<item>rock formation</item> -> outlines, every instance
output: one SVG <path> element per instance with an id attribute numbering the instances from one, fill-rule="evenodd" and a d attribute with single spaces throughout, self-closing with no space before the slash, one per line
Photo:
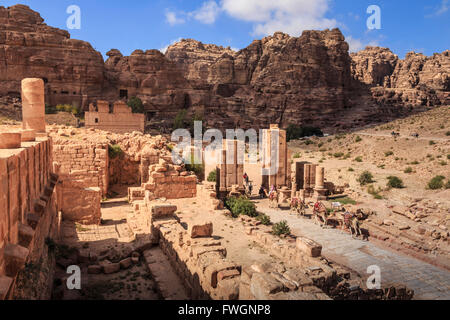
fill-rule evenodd
<path id="1" fill-rule="evenodd" d="M 101 54 L 93 49 L 89 43 L 78 40 L 70 39 L 70 34 L 66 31 L 47 26 L 39 14 L 28 7 L 23 5 L 16 5 L 8 8 L 0 7 L 0 94 L 20 96 L 20 81 L 24 78 L 34 77 L 43 78 L 46 83 L 46 89 L 47 103 L 51 104 L 62 103 L 76 104 L 80 107 L 83 102 L 83 96 L 100 96 L 103 83 L 103 60 Z"/>
<path id="2" fill-rule="evenodd" d="M 402 61 L 387 48 L 371 47 L 350 56 L 348 52 L 349 46 L 339 29 L 320 31 L 304 31 L 300 37 L 293 37 L 280 32 L 253 42 L 247 47 L 237 52 L 230 49 L 189 39 L 180 41 L 170 46 L 165 55 L 156 50 L 136 50 L 129 56 L 124 56 L 116 49 L 109 50 L 107 62 L 88 42 L 70 39 L 69 32 L 47 26 L 38 13 L 23 5 L 17 5 L 8 8 L 0 7 L 0 95 L 19 97 L 20 80 L 27 77 L 44 78 L 46 93 L 46 103 L 52 105 L 64 103 L 78 105 L 87 111 L 89 103 L 99 100 L 113 101 L 138 96 L 143 101 L 148 120 L 153 119 L 155 127 L 161 132 L 170 131 L 176 114 L 185 109 L 189 120 L 195 114 L 202 115 L 207 127 L 224 128 L 262 128 L 274 123 L 284 127 L 290 124 L 301 124 L 326 128 L 342 128 L 371 122 L 416 106 L 430 106 L 450 103 L 450 50 L 430 57 L 410 52 Z"/>
<path id="3" fill-rule="evenodd" d="M 352 59 L 352 74 L 355 80 L 359 81 L 369 86 L 380 86 L 386 89 L 378 88 L 373 90 L 373 98 L 378 103 L 384 103 L 398 105 L 416 106 L 425 105 L 430 106 L 450 103 L 449 99 L 450 83 L 450 51 L 448 50 L 440 54 L 434 54 L 431 58 L 419 53 L 411 52 L 407 54 L 404 60 L 400 60 L 389 49 L 376 47 L 367 47 L 366 49 L 351 55 Z"/>

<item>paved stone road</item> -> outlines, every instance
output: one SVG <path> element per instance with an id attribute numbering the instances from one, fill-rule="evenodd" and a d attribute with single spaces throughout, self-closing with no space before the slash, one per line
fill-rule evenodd
<path id="1" fill-rule="evenodd" d="M 323 246 L 323 256 L 355 271 L 365 278 L 367 278 L 367 267 L 373 265 L 380 266 L 382 281 L 390 283 L 402 283 L 415 291 L 415 299 L 450 300 L 450 272 L 413 258 L 381 248 L 370 242 L 354 239 L 348 234 L 336 229 L 323 229 L 312 221 L 306 218 L 300 218 L 291 214 L 287 211 L 271 209 L 263 205 L 258 205 L 258 211 L 262 212 L 270 216 L 273 223 L 283 220 L 287 221 L 294 235 L 307 237 L 319 243 Z"/>

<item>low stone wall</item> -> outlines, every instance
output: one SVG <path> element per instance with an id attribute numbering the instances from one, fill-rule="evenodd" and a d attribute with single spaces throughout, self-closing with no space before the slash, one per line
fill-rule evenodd
<path id="1" fill-rule="evenodd" d="M 274 298 L 278 300 L 291 299 L 326 300 L 330 298 L 338 300 L 411 300 L 414 295 L 414 291 L 407 288 L 401 284 L 389 284 L 378 290 L 366 289 L 365 280 L 344 267 L 330 262 L 321 258 L 321 245 L 307 238 L 289 236 L 281 238 L 271 234 L 271 227 L 262 225 L 256 219 L 242 215 L 239 219 L 246 227 L 246 233 L 254 238 L 255 242 L 276 257 L 283 261 L 287 270 L 281 275 L 276 271 L 272 270 L 264 277 L 258 277 L 256 285 L 263 288 L 273 286 L 280 288 L 289 284 L 293 288 L 297 287 L 296 291 L 289 291 L 284 295 L 278 293 L 274 296 L 262 295 L 260 291 L 256 291 L 252 276 L 256 270 L 244 269 L 241 285 L 241 297 L 248 299 L 253 297 L 267 299 Z M 316 291 L 319 287 L 320 292 Z"/>
<path id="2" fill-rule="evenodd" d="M 77 187 L 70 187 L 70 182 L 62 182 L 61 197 L 62 200 L 61 205 L 62 219 L 69 221 L 76 222 L 87 225 L 100 224 L 101 220 L 101 209 L 102 193 L 100 188 L 94 187 L 87 188 Z"/>
<path id="3" fill-rule="evenodd" d="M 197 193 L 197 178 L 195 175 L 183 170 L 182 166 L 171 165 L 167 160 L 161 159 L 159 165 L 151 165 L 149 168 L 149 181 L 143 184 L 142 186 L 144 190 L 149 192 L 150 200 L 161 198 L 171 199 L 190 198 L 196 197 Z"/>
<path id="4" fill-rule="evenodd" d="M 154 242 L 159 244 L 162 250 L 169 259 L 171 264 L 178 274 L 184 281 L 184 285 L 188 294 L 191 299 L 198 300 L 212 299 L 219 300 L 235 300 L 239 298 L 239 281 L 242 267 L 230 261 L 226 258 L 227 254 L 226 248 L 220 242 L 212 237 L 212 225 L 207 224 L 203 225 L 189 226 L 190 233 L 178 222 L 174 215 L 177 206 L 162 206 L 153 206 L 151 210 L 152 230 L 152 234 L 155 235 Z M 205 231 L 205 233 L 199 232 L 201 230 Z M 200 235 L 204 236 L 197 238 Z"/>
<path id="5" fill-rule="evenodd" d="M 57 238 L 59 233 L 59 220 L 56 196 L 54 190 L 57 183 L 57 176 L 52 174 L 52 144 L 49 138 L 40 138 L 34 142 L 22 142 L 21 149 L 0 149 L 0 291 L 0 299 L 19 297 L 26 299 L 46 299 L 50 297 L 50 291 L 46 288 L 51 288 L 53 261 L 48 252 L 48 239 Z M 25 270 L 26 284 L 20 280 L 25 268 L 38 265 L 43 268 L 31 275 L 30 270 Z"/>
<path id="6" fill-rule="evenodd" d="M 108 165 L 109 160 L 108 153 L 108 144 L 79 144 L 69 143 L 62 145 L 54 145 L 54 159 L 60 166 L 59 173 L 61 181 L 73 181 L 81 188 L 97 187 L 101 189 L 103 197 L 107 195 L 109 182 Z"/>

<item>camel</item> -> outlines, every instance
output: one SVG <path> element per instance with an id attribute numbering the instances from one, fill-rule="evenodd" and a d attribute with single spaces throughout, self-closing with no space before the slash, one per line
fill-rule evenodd
<path id="1" fill-rule="evenodd" d="M 353 230 L 355 231 L 355 236 L 358 237 L 362 235 L 362 233 L 360 227 L 360 223 L 357 215 L 353 213 L 346 211 L 343 215 L 344 220 L 343 225 L 344 223 L 345 227 L 349 229 L 352 236 L 353 237 L 354 237 Z"/>
<path id="2" fill-rule="evenodd" d="M 278 193 L 276 191 L 272 191 L 269 195 L 269 207 L 272 208 L 278 208 Z"/>
<path id="3" fill-rule="evenodd" d="M 299 215 L 304 216 L 305 214 L 306 205 L 303 200 L 302 200 L 298 198 L 292 198 L 291 201 L 291 211 L 295 212 Z"/>
<path id="4" fill-rule="evenodd" d="M 318 202 L 314 205 L 313 214 L 315 216 L 316 220 L 322 228 L 326 227 L 328 223 L 328 221 L 330 214 L 329 214 L 327 209 L 323 203 L 322 202 Z M 323 222 L 321 221 L 322 219 L 323 221 Z"/>

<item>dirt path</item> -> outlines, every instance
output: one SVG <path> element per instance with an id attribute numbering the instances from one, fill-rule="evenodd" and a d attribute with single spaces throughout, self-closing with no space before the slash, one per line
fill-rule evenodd
<path id="1" fill-rule="evenodd" d="M 372 265 L 380 266 L 382 279 L 383 283 L 400 283 L 404 284 L 415 291 L 415 299 L 441 299 L 446 300 L 450 299 L 450 272 L 440 269 L 422 261 L 380 248 L 373 243 L 356 239 L 352 239 L 349 234 L 343 233 L 339 230 L 333 229 L 323 229 L 310 220 L 292 215 L 287 211 L 277 210 L 268 208 L 267 199 L 257 204 L 259 211 L 269 215 L 274 223 L 284 220 L 287 221 L 293 234 L 297 236 L 304 236 L 314 240 L 323 245 L 323 256 L 358 272 L 362 277 L 367 276 L 367 268 Z"/>
<path id="2" fill-rule="evenodd" d="M 405 138 L 411 139 L 424 140 L 428 141 L 429 140 L 445 142 L 450 141 L 450 139 L 446 138 L 435 137 L 421 136 L 417 137 L 419 138 L 415 138 L 411 136 L 403 135 L 401 135 L 397 137 L 397 139 L 400 138 L 407 139 Z M 393 138 L 391 134 L 378 134 L 363 132 L 357 132 L 358 135 L 366 136 L 379 137 L 384 137 Z"/>

